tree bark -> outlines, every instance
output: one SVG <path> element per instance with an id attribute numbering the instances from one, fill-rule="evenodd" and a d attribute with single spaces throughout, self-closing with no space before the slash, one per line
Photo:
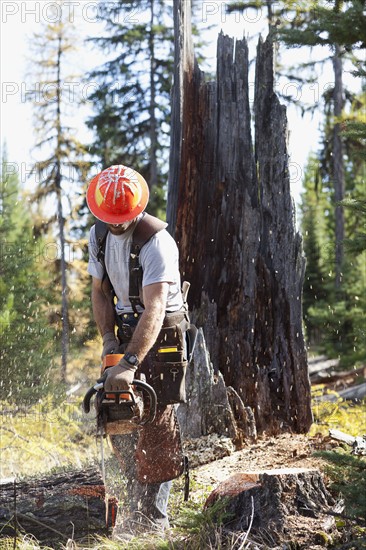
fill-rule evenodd
<path id="1" fill-rule="evenodd" d="M 217 47 L 217 75 L 215 81 L 207 82 L 195 61 L 190 37 L 189 2 L 175 0 L 176 52 L 174 83 L 172 95 L 172 133 L 168 203 L 168 220 L 170 229 L 179 244 L 182 275 L 191 282 L 190 303 L 193 320 L 202 327 L 213 366 L 223 374 L 226 385 L 233 387 L 245 406 L 253 410 L 258 432 L 276 433 L 288 430 L 307 432 L 312 421 L 306 351 L 302 331 L 301 301 L 305 262 L 302 252 L 301 236 L 295 231 L 294 206 L 290 193 L 288 163 L 286 110 L 280 104 L 273 90 L 273 47 L 270 39 L 258 45 L 255 110 L 256 137 L 254 153 L 251 132 L 248 78 L 248 48 L 245 40 L 234 40 L 220 33 Z"/>
<path id="2" fill-rule="evenodd" d="M 335 503 L 325 486 L 320 472 L 316 470 L 293 468 L 286 468 L 259 472 L 245 472 L 237 473 L 221 483 L 209 496 L 205 506 L 209 507 L 218 502 L 223 502 L 219 513 L 222 518 L 224 512 L 228 515 L 227 524 L 230 530 L 241 531 L 250 531 L 250 536 L 262 536 L 270 533 L 272 541 L 276 545 L 292 539 L 301 540 L 300 532 L 302 527 L 306 528 L 306 518 L 313 518 L 311 525 L 314 531 L 324 529 L 324 524 L 329 524 L 329 517 L 327 513 L 331 511 Z"/>
<path id="3" fill-rule="evenodd" d="M 40 542 L 44 544 L 66 543 L 69 538 L 76 541 L 83 540 L 96 535 L 107 535 L 108 529 L 112 525 L 116 512 L 117 502 L 115 498 L 107 499 L 104 485 L 99 472 L 91 467 L 82 471 L 67 472 L 36 479 L 4 483 L 0 485 L 0 527 L 1 537 L 14 537 L 16 533 L 24 533 L 31 534 Z"/>
<path id="4" fill-rule="evenodd" d="M 189 404 L 180 404 L 177 410 L 178 418 L 183 438 L 190 437 L 199 437 L 206 434 L 215 433 L 229 437 L 235 441 L 240 437 L 230 404 L 222 374 L 214 372 L 206 347 L 202 330 L 199 330 L 196 346 L 195 359 L 187 370 L 186 390 L 189 396 Z"/>

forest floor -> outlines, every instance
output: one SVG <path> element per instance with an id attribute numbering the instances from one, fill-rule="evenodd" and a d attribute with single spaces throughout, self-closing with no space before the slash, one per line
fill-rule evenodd
<path id="1" fill-rule="evenodd" d="M 183 489 L 184 481 L 181 477 L 174 481 L 170 502 L 170 515 L 172 527 L 164 536 L 156 538 L 149 533 L 125 542 L 119 542 L 106 538 L 90 546 L 76 544 L 67 548 L 95 550 L 265 550 L 318 550 L 322 548 L 344 550 L 366 548 L 366 522 L 350 521 L 343 517 L 312 518 L 298 515 L 287 527 L 287 531 L 280 542 L 272 540 L 271 533 L 256 533 L 254 529 L 244 533 L 232 533 L 224 527 L 214 523 L 205 510 L 206 499 L 221 482 L 238 473 L 288 468 L 301 468 L 320 471 L 326 486 L 335 500 L 339 499 L 343 490 L 334 487 L 334 478 L 330 474 L 328 460 L 317 455 L 318 451 L 339 452 L 345 454 L 347 459 L 352 458 L 363 471 L 359 491 L 364 491 L 363 509 L 366 510 L 366 457 L 352 457 L 348 446 L 337 442 L 329 436 L 329 428 L 337 428 L 354 436 L 366 434 L 366 418 L 364 402 L 357 404 L 336 397 L 335 401 L 317 400 L 317 396 L 324 396 L 327 389 L 325 384 L 313 388 L 313 403 L 314 423 L 309 434 L 281 434 L 275 437 L 263 435 L 253 442 L 246 442 L 242 449 L 235 450 L 232 441 L 227 438 L 211 435 L 183 442 L 190 462 L 190 494 L 188 502 L 183 502 Z M 2 431 L 2 476 L 26 476 L 45 472 L 57 467 L 74 466 L 80 467 L 87 462 L 98 463 L 100 459 L 94 436 L 94 421 L 81 416 L 79 399 L 71 399 L 70 403 L 50 408 L 47 401 L 28 412 L 26 418 L 19 414 L 7 416 L 6 430 Z M 18 550 L 34 550 L 42 547 L 25 540 L 16 545 Z M 353 482 L 353 471 L 344 469 L 340 473 L 346 483 Z M 0 549 L 14 548 L 12 539 L 6 547 L 0 537 Z M 334 397 L 338 388 L 327 387 Z M 348 387 L 348 382 L 342 377 L 342 387 Z M 357 374 L 359 384 L 365 377 Z M 351 515 L 347 507 L 342 514 Z"/>

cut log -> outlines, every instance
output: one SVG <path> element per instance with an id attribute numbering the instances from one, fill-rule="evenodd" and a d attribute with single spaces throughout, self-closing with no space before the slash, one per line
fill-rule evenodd
<path id="1" fill-rule="evenodd" d="M 17 533 L 25 533 L 33 535 L 39 542 L 46 545 L 65 544 L 69 538 L 78 541 L 97 535 L 107 535 L 114 522 L 117 509 L 117 502 L 115 498 L 106 498 L 106 491 L 99 471 L 92 467 L 80 471 L 69 471 L 45 477 L 19 481 L 13 480 L 5 480 L 0 486 L 0 529 L 1 537 L 15 537 Z"/>
<path id="2" fill-rule="evenodd" d="M 291 531 L 295 524 L 298 528 L 312 521 L 315 529 L 324 530 L 324 525 L 329 525 L 329 513 L 334 506 L 335 502 L 325 486 L 320 472 L 316 470 L 293 468 L 287 468 L 253 472 L 243 472 L 234 475 L 220 484 L 209 496 L 204 507 L 217 506 L 217 518 L 227 517 L 224 523 L 227 528 L 234 531 L 248 531 L 249 527 L 252 535 L 264 536 L 269 533 L 276 544 L 280 544 Z"/>

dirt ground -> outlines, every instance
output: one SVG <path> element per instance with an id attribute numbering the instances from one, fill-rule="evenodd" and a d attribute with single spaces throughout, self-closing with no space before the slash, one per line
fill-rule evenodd
<path id="1" fill-rule="evenodd" d="M 301 468 L 320 471 L 326 487 L 329 481 L 324 472 L 324 461 L 312 455 L 317 450 L 331 449 L 339 445 L 328 437 L 320 436 L 311 437 L 297 434 L 283 434 L 275 437 L 264 437 L 238 451 L 234 450 L 230 441 L 216 436 L 210 436 L 196 440 L 186 442 L 186 451 L 190 460 L 193 491 L 192 497 L 195 498 L 197 492 L 211 490 L 215 488 L 223 481 L 238 473 L 288 468 Z M 342 535 L 337 531 L 335 517 L 321 513 L 316 518 L 299 515 L 292 515 L 287 518 L 284 536 L 280 544 L 272 540 L 271 533 L 262 533 L 258 538 L 258 533 L 249 533 L 247 543 L 252 540 L 251 545 L 244 548 L 259 550 L 268 548 L 286 550 L 315 550 L 323 548 L 361 548 L 351 544 L 343 547 Z"/>

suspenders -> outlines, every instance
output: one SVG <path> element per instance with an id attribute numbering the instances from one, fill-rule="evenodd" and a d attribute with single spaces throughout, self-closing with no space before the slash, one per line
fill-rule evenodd
<path id="1" fill-rule="evenodd" d="M 144 307 L 140 299 L 140 290 L 142 282 L 142 268 L 139 261 L 139 257 L 142 246 L 148 242 L 153 235 L 167 227 L 166 223 L 144 212 L 143 216 L 136 226 L 133 233 L 129 259 L 129 299 L 134 312 L 137 313 L 137 306 Z M 105 264 L 105 252 L 107 235 L 109 230 L 106 223 L 98 220 L 95 225 L 96 238 L 98 246 L 97 259 L 102 264 L 104 272 L 102 281 L 108 277 Z"/>

